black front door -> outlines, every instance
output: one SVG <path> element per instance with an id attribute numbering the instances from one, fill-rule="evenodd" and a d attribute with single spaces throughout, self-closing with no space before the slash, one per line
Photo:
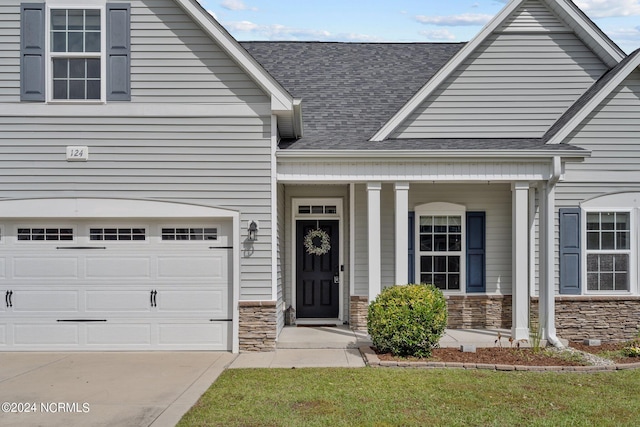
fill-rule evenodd
<path id="1" fill-rule="evenodd" d="M 297 273 L 296 288 L 297 298 L 296 317 L 301 318 L 337 318 L 339 313 L 339 221 L 333 220 L 301 220 L 296 223 L 297 232 L 296 236 L 297 248 L 296 260 L 297 264 Z"/>

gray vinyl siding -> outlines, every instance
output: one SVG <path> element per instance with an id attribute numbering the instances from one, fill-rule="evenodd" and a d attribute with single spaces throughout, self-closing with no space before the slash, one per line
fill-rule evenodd
<path id="1" fill-rule="evenodd" d="M 138 103 L 219 103 L 263 103 L 269 101 L 264 93 L 219 46 L 214 43 L 173 0 L 131 0 L 131 102 Z M 13 0 L 11 5 L 0 5 L 0 102 L 19 102 L 20 65 L 20 1 Z"/>
<path id="2" fill-rule="evenodd" d="M 496 31 L 452 73 L 407 120 L 395 133 L 394 138 L 465 138 L 540 137 L 585 90 L 606 71 L 606 67 L 600 59 L 572 33 L 557 30 L 561 22 L 544 7 L 540 9 L 532 8 L 527 12 L 528 19 L 519 18 L 501 32 Z M 535 19 L 536 11 L 544 9 L 545 13 Z"/>
<path id="3" fill-rule="evenodd" d="M 500 29 L 501 31 L 510 32 L 529 32 L 533 31 L 540 32 L 565 32 L 569 31 L 568 27 L 542 2 L 538 0 L 527 0 L 517 10 L 517 11 L 504 22 Z"/>
<path id="4" fill-rule="evenodd" d="M 368 237 L 368 215 L 367 194 L 366 185 L 362 184 L 358 184 L 354 186 L 355 217 L 354 219 L 355 237 L 354 272 L 354 294 L 360 296 L 368 296 Z"/>
<path id="5" fill-rule="evenodd" d="M 591 156 L 580 163 L 566 163 L 565 168 L 565 179 L 558 184 L 556 198 L 556 207 L 578 207 L 582 202 L 604 195 L 626 192 L 640 192 L 640 71 L 636 70 L 597 107 L 564 141 L 591 151 Z"/>
<path id="6" fill-rule="evenodd" d="M 134 115 L 103 114 L 99 105 L 89 106 L 85 115 L 64 116 L 56 106 L 51 106 L 51 114 L 0 117 L 0 198 L 83 197 L 143 199 L 190 203 L 239 211 L 241 223 L 240 300 L 273 300 L 272 294 L 271 141 L 270 99 L 214 41 L 205 34 L 173 0 L 131 0 L 131 60 L 132 102 L 122 103 Z M 13 0 L 12 5 L 0 4 L 0 103 L 19 102 L 19 3 Z M 89 146 L 89 162 L 65 162 L 65 150 L 68 145 Z M 176 111 L 176 117 L 149 113 L 142 104 L 139 111 L 128 107 L 133 103 L 153 104 L 158 112 L 163 103 L 171 106 L 164 111 Z M 252 220 L 260 223 L 259 238 L 249 250 L 245 241 L 247 226 Z M 230 106 L 241 106 L 239 115 L 229 116 Z M 208 111 L 194 105 L 212 104 Z"/>
<path id="7" fill-rule="evenodd" d="M 165 118 L 132 117 L 124 118 L 96 117 L 0 117 L 0 126 L 4 130 L 0 135 L 0 198 L 29 198 L 82 197 L 148 199 L 197 204 L 240 211 L 243 234 L 247 223 L 253 220 L 260 222 L 259 241 L 254 244 L 255 252 L 241 251 L 241 300 L 271 300 L 271 253 L 270 122 L 270 116 L 234 118 L 237 125 L 234 133 L 229 132 L 226 119 L 211 117 L 185 118 Z M 67 145 L 85 145 L 89 147 L 89 162 L 65 162 L 65 150 Z"/>
<path id="8" fill-rule="evenodd" d="M 210 39 L 173 0 L 133 0 L 131 11 L 131 27 L 132 41 L 131 46 L 132 102 L 139 102 L 246 102 L 265 102 L 266 97 L 256 84 L 243 72 L 231 58 L 216 45 Z"/>
<path id="9" fill-rule="evenodd" d="M 0 2 L 0 102 L 12 101 L 13 102 L 19 102 L 20 98 L 20 74 L 19 70 L 20 66 L 20 2 L 17 1 L 10 5 L 5 2 Z"/>
<path id="10" fill-rule="evenodd" d="M 283 184 L 277 184 L 277 260 L 276 267 L 277 281 L 277 303 L 276 310 L 278 334 L 284 326 L 284 310 L 289 306 L 285 304 L 284 289 L 284 284 L 286 273 L 284 266 L 287 233 L 285 219 L 285 188 Z"/>
<path id="11" fill-rule="evenodd" d="M 486 211 L 486 293 L 491 294 L 511 294 L 512 259 L 511 222 L 511 192 L 509 184 L 412 184 L 409 191 L 409 208 L 412 212 L 415 207 L 426 203 L 439 202 L 455 203 L 464 205 L 467 211 Z M 386 287 L 395 284 L 395 241 L 393 233 L 395 228 L 394 201 L 393 185 L 384 184 L 381 195 L 382 286 Z M 367 220 L 367 200 L 366 187 L 358 184 L 356 194 L 356 244 L 355 264 L 356 272 L 355 295 L 368 295 Z M 416 265 L 416 278 L 420 267 Z"/>

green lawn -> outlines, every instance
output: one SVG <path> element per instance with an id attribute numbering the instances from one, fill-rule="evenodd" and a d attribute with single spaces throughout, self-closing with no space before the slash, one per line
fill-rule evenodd
<path id="1" fill-rule="evenodd" d="M 444 425 L 448 426 L 525 425 L 556 426 L 610 426 L 637 425 L 640 418 L 640 370 L 591 374 L 577 373 L 502 372 L 484 371 L 361 368 L 357 369 L 261 369 L 227 370 L 220 377 L 182 419 L 178 426 L 425 426 Z"/>

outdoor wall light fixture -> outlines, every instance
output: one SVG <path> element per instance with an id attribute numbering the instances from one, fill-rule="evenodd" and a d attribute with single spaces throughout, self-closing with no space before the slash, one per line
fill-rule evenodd
<path id="1" fill-rule="evenodd" d="M 249 224 L 248 233 L 248 240 L 251 241 L 257 241 L 257 237 L 258 227 L 255 221 L 253 221 Z"/>

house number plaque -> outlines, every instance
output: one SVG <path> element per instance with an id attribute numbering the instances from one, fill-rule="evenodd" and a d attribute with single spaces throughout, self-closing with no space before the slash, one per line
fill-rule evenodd
<path id="1" fill-rule="evenodd" d="M 87 146 L 66 146 L 66 161 L 87 161 L 89 152 Z"/>

